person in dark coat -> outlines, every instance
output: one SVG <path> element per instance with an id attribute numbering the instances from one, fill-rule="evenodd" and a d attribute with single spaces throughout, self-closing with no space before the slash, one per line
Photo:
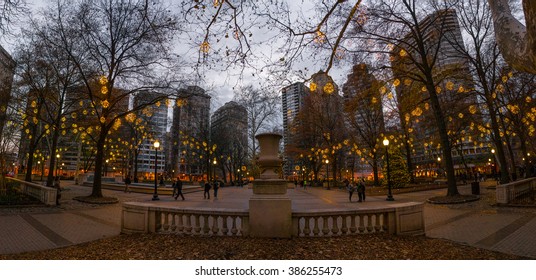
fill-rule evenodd
<path id="1" fill-rule="evenodd" d="M 217 199 L 218 191 L 219 187 L 219 183 L 218 181 L 214 181 L 213 184 L 213 191 L 214 199 Z"/>
<path id="2" fill-rule="evenodd" d="M 125 185 L 124 193 L 125 192 L 126 194 L 126 192 L 130 193 L 131 192 L 130 187 L 131 182 L 130 175 L 126 177 L 124 181 Z"/>
<path id="3" fill-rule="evenodd" d="M 177 180 L 174 184 L 174 192 L 175 196 L 174 197 L 176 201 L 178 197 L 181 196 L 182 200 L 186 200 L 185 199 L 182 192 L 183 184 L 179 177 Z"/>
<path id="4" fill-rule="evenodd" d="M 355 190 L 353 183 L 348 182 L 350 181 L 345 181 L 345 186 L 347 190 L 349 193 L 349 201 L 351 202 L 352 197 Z"/>
<path id="5" fill-rule="evenodd" d="M 364 202 L 366 198 L 365 193 L 365 186 L 364 179 L 362 179 L 357 183 L 358 201 L 359 202 Z"/>
<path id="6" fill-rule="evenodd" d="M 204 185 L 204 195 L 203 193 L 204 199 L 210 199 L 210 192 L 209 192 L 211 188 L 211 183 L 210 185 L 209 181 L 206 181 Z"/>

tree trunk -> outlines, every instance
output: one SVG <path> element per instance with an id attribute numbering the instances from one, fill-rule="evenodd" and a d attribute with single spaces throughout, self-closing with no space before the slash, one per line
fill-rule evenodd
<path id="1" fill-rule="evenodd" d="M 523 0 L 523 5 L 525 17 L 526 27 L 513 16 L 507 0 L 488 0 L 492 14 L 496 39 L 502 54 L 506 62 L 516 70 L 536 74 L 536 2 L 533 0 Z"/>
<path id="2" fill-rule="evenodd" d="M 56 150 L 58 145 L 59 133 L 59 121 L 56 121 L 56 126 L 53 133 L 51 149 L 50 148 L 49 163 L 49 172 L 47 178 L 47 186 L 52 187 L 53 187 L 54 176 L 54 172 L 58 173 L 57 172 L 56 167 L 55 169 L 57 157 L 55 156 L 57 155 Z"/>
<path id="3" fill-rule="evenodd" d="M 508 172 L 507 163 L 501 137 L 500 136 L 500 130 L 494 105 L 492 101 L 488 99 L 487 105 L 489 110 L 492 130 L 493 134 L 492 136 L 493 140 L 495 146 L 500 167 L 500 183 L 503 184 L 510 182 Z"/>
<path id="4" fill-rule="evenodd" d="M 440 138 L 442 149 L 442 154 L 444 159 L 447 178 L 447 196 L 454 196 L 459 194 L 456 183 L 454 168 L 454 164 L 451 151 L 451 147 L 446 125 L 442 110 L 440 104 L 433 81 L 434 78 L 428 77 L 428 81 L 426 86 L 429 93 L 430 99 L 430 103 L 433 109 L 433 112 Z"/>
<path id="5" fill-rule="evenodd" d="M 101 125 L 101 129 L 97 143 L 97 152 L 95 158 L 95 167 L 93 187 L 91 197 L 103 197 L 102 192 L 102 177 L 104 153 L 105 148 L 104 148 L 107 132 L 107 130 Z"/>

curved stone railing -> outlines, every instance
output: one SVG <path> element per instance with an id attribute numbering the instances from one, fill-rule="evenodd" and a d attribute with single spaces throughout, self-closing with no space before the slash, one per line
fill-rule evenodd
<path id="1" fill-rule="evenodd" d="M 334 212 L 293 213 L 293 223 L 294 231 L 293 236 L 306 237 L 331 236 L 371 233 L 387 232 L 389 227 L 389 215 L 393 212 L 381 211 L 383 212 L 367 211 L 370 213 L 364 213 L 357 211 L 332 211 Z"/>
<path id="2" fill-rule="evenodd" d="M 423 203 L 403 203 L 384 208 L 370 209 L 344 210 L 318 210 L 302 212 L 293 212 L 293 236 L 300 237 L 309 237 L 332 236 L 360 234 L 380 233 L 418 235 L 424 234 L 424 228 Z"/>
<path id="3" fill-rule="evenodd" d="M 15 182 L 19 183 L 19 190 L 23 193 L 39 200 L 46 205 L 56 205 L 56 201 L 57 189 L 44 186 L 39 184 L 28 182 L 14 178 L 6 177 L 6 179 Z"/>
<path id="4" fill-rule="evenodd" d="M 423 235 L 424 229 L 423 203 L 400 203 L 390 207 L 374 209 L 340 210 L 317 210 L 296 212 L 292 212 L 292 237 L 312 237 L 350 235 L 355 234 L 384 233 L 407 235 Z M 199 208 L 190 208 L 184 209 L 168 207 L 157 207 L 142 203 L 123 203 L 122 224 L 122 233 L 164 233 L 209 236 L 249 236 L 249 210 L 240 210 L 226 209 L 218 210 Z"/>
<path id="5" fill-rule="evenodd" d="M 123 203 L 122 226 L 122 233 L 151 232 L 193 235 L 214 236 L 248 236 L 249 214 L 247 210 L 220 210 L 197 208 L 192 209 L 186 208 L 171 208 L 147 206 L 139 203 Z"/>
<path id="6" fill-rule="evenodd" d="M 536 178 L 530 178 L 528 179 L 520 180 L 505 184 L 501 184 L 496 186 L 496 199 L 498 204 L 501 205 L 509 204 L 516 200 L 517 198 L 526 194 L 532 192 L 536 189 Z"/>

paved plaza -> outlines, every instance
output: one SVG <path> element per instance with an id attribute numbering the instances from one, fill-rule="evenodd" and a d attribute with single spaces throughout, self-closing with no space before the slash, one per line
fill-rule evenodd
<path id="1" fill-rule="evenodd" d="M 61 207 L 0 208 L 0 254 L 8 254 L 57 248 L 87 242 L 120 234 L 121 214 L 121 203 L 109 205 L 91 205 L 72 200 L 74 196 L 88 195 L 92 192 L 90 187 L 75 185 L 71 182 L 64 182 L 65 190 L 62 195 Z M 504 208 L 471 206 L 474 204 L 444 205 L 436 205 L 425 203 L 425 216 L 426 236 L 433 238 L 442 238 L 476 247 L 532 258 L 536 258 L 536 239 L 532 237 L 536 231 L 536 208 Z M 352 202 L 348 202 L 348 192 L 339 189 L 326 190 L 318 188 L 307 189 L 289 189 L 288 194 L 292 201 L 293 210 L 378 208 L 405 202 L 425 202 L 428 197 L 446 195 L 446 189 L 400 194 L 395 195 L 395 201 L 387 202 L 384 196 L 369 196 L 364 203 L 358 203 L 355 194 Z M 210 200 L 203 199 L 203 193 L 200 188 L 192 186 L 185 194 L 186 201 L 174 200 L 170 195 L 160 195 L 160 201 L 151 201 L 152 194 L 132 193 L 125 193 L 121 191 L 103 190 L 105 196 L 113 196 L 118 198 L 120 202 L 135 201 L 172 207 L 192 207 L 216 209 L 247 209 L 252 190 L 247 188 L 233 187 L 220 188 L 217 200 L 211 196 Z M 459 191 L 464 194 L 470 193 L 470 186 L 460 186 Z M 483 195 L 494 190 L 482 187 Z M 494 182 L 484 182 L 484 186 Z"/>

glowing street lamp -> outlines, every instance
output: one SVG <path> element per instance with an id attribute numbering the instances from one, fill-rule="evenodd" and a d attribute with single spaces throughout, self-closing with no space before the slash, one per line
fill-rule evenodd
<path id="1" fill-rule="evenodd" d="M 327 185 L 327 190 L 330 190 L 329 175 L 329 159 L 326 159 L 325 161 L 326 165 L 326 169 Z"/>
<path id="2" fill-rule="evenodd" d="M 213 180 L 216 180 L 216 170 L 217 160 L 218 159 L 214 158 L 212 164 L 213 162 L 213 170 L 212 174 L 213 172 L 212 176 L 213 174 Z"/>
<path id="3" fill-rule="evenodd" d="M 493 156 L 493 167 L 492 172 L 493 170 L 493 175 L 494 179 L 497 179 L 497 175 L 496 171 L 497 173 L 496 167 L 497 169 L 497 164 L 495 154 L 495 149 L 491 149 L 491 152 Z"/>
<path id="4" fill-rule="evenodd" d="M 159 199 L 157 191 L 157 187 L 158 183 L 157 180 L 158 180 L 157 176 L 158 160 L 158 149 L 160 146 L 160 144 L 158 140 L 157 139 L 154 143 L 155 153 L 155 171 L 154 188 L 154 192 L 152 200 L 154 201 Z"/>
<path id="5" fill-rule="evenodd" d="M 394 201 L 394 199 L 392 195 L 391 184 L 390 175 L 389 156 L 388 145 L 389 147 L 389 141 L 386 137 L 383 141 L 383 146 L 384 144 L 386 152 L 387 170 L 387 177 L 388 191 L 388 195 L 386 199 L 388 201 Z"/>
<path id="6" fill-rule="evenodd" d="M 60 156 L 58 153 L 56 156 L 57 160 L 56 161 L 56 176 L 58 176 L 58 174 L 59 166 L 58 168 Z"/>

